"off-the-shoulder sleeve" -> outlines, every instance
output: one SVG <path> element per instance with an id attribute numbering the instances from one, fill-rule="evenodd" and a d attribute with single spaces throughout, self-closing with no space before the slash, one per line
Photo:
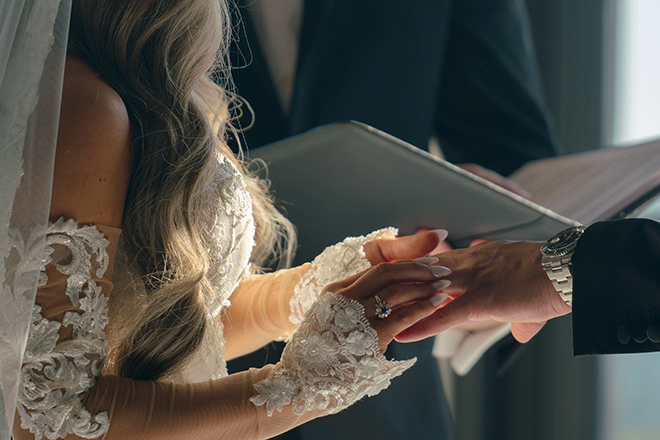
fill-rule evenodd
<path id="1" fill-rule="evenodd" d="M 19 401 L 13 434 L 16 440 L 45 438 L 54 439 L 105 438 L 111 440 L 186 438 L 222 438 L 253 439 L 266 438 L 287 430 L 306 420 L 321 415 L 320 411 L 302 416 L 291 413 L 267 419 L 265 409 L 257 407 L 249 400 L 255 393 L 253 384 L 266 378 L 275 365 L 203 383 L 187 384 L 133 380 L 101 375 L 107 342 L 105 328 L 108 323 L 108 296 L 112 289 L 111 277 L 115 252 L 120 230 L 102 226 L 79 226 L 75 221 L 59 221 L 49 225 L 41 279 L 33 312 L 33 318 L 22 370 Z"/>
<path id="2" fill-rule="evenodd" d="M 39 439 L 45 436 L 50 439 L 61 438 L 71 433 L 86 438 L 96 438 L 108 430 L 108 413 L 90 413 L 81 402 L 99 377 L 105 356 L 107 341 L 104 328 L 108 322 L 107 295 L 112 286 L 108 279 L 112 271 L 110 253 L 114 253 L 120 230 L 111 227 L 79 226 L 73 220 L 65 221 L 61 219 L 48 225 L 42 274 L 32 314 L 32 320 L 21 372 L 17 410 L 19 414 L 20 426 Z"/>

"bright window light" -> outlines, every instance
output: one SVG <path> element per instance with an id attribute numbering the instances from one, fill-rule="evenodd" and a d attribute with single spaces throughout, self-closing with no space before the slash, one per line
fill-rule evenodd
<path id="1" fill-rule="evenodd" d="M 616 0 L 616 27 L 614 61 L 615 62 L 614 77 L 613 142 L 617 145 L 625 145 L 642 141 L 647 139 L 660 137 L 660 0 Z"/>
<path id="2" fill-rule="evenodd" d="M 615 145 L 628 145 L 660 137 L 660 0 L 616 0 L 616 26 L 614 42 L 613 141 Z M 601 440 L 660 440 L 660 353 L 607 356 L 602 358 L 601 380 L 603 393 L 600 436 Z"/>

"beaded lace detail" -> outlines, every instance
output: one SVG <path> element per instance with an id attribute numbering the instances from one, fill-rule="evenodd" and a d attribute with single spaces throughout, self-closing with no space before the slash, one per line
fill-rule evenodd
<path id="1" fill-rule="evenodd" d="M 209 235 L 204 239 L 209 245 L 209 251 L 212 263 L 208 274 L 209 280 L 215 291 L 215 296 L 209 304 L 212 314 L 217 315 L 222 308 L 230 305 L 229 298 L 242 278 L 249 272 L 249 261 L 255 242 L 255 228 L 252 210 L 252 198 L 246 187 L 245 180 L 228 159 L 219 163 L 215 186 L 216 194 L 219 199 L 218 207 L 208 226 Z"/>
<path id="2" fill-rule="evenodd" d="M 60 221 L 49 224 L 46 240 L 48 255 L 43 261 L 43 271 L 48 264 L 53 264 L 61 274 L 68 275 L 66 293 L 74 307 L 78 308 L 80 312 L 66 311 L 62 323 L 42 318 L 40 305 L 35 305 L 21 376 L 18 410 L 21 416 L 21 426 L 34 434 L 37 440 L 45 436 L 50 439 L 61 438 L 71 433 L 84 438 L 95 438 L 105 434 L 109 425 L 109 418 L 106 412 L 93 415 L 83 407 L 81 400 L 85 393 L 91 389 L 102 369 L 107 343 L 104 329 L 108 321 L 107 298 L 92 278 L 92 273 L 101 278 L 108 268 L 109 258 L 106 249 L 109 243 L 95 226 L 78 226 L 74 220 Z M 69 326 L 73 328 L 72 339 L 57 343 L 61 326 Z M 47 280 L 44 272 L 39 282 L 41 287 Z"/>
<path id="3" fill-rule="evenodd" d="M 298 415 L 316 409 L 331 413 L 340 411 L 365 396 L 373 396 L 389 386 L 391 379 L 400 375 L 414 364 L 415 359 L 404 361 L 388 361 L 379 351 L 377 333 L 369 324 L 365 316 L 363 306 L 358 302 L 340 295 L 328 292 L 315 303 L 307 313 L 302 323 L 284 350 L 279 369 L 275 370 L 270 377 L 254 385 L 257 394 L 250 399 L 256 406 L 266 405 L 267 414 L 271 417 L 275 410 L 281 412 L 285 405 L 291 405 L 293 412 Z"/>
<path id="4" fill-rule="evenodd" d="M 201 349 L 196 351 L 185 366 L 174 375 L 168 376 L 165 380 L 190 383 L 215 379 L 228 375 L 224 355 L 224 341 L 222 320 L 217 318 L 222 309 L 230 305 L 229 298 L 241 280 L 250 270 L 249 260 L 255 243 L 255 227 L 252 209 L 252 198 L 247 189 L 245 180 L 240 173 L 227 158 L 218 161 L 215 165 L 217 173 L 211 189 L 211 197 L 218 201 L 215 210 L 197 213 L 206 217 L 207 226 L 203 238 L 208 248 L 210 263 L 207 275 L 213 292 L 204 296 L 206 307 L 209 312 L 207 329 Z M 115 261 L 113 279 L 114 287 L 110 312 L 114 322 L 125 318 L 125 313 L 132 313 L 141 307 L 143 297 L 146 293 L 143 283 L 139 282 L 139 271 L 125 251 L 120 241 Z"/>
<path id="5" fill-rule="evenodd" d="M 396 237 L 398 230 L 390 227 L 372 232 L 366 236 L 354 237 L 348 237 L 343 241 L 327 248 L 312 261 L 310 270 L 308 270 L 294 289 L 294 294 L 290 302 L 291 313 L 288 320 L 294 324 L 300 324 L 306 312 L 317 299 L 323 288 L 329 284 L 346 278 L 370 267 L 370 263 L 366 258 L 363 247 L 366 243 L 378 239 Z"/>
<path id="6" fill-rule="evenodd" d="M 249 259 L 255 244 L 255 227 L 252 208 L 252 199 L 243 177 L 227 158 L 218 164 L 215 189 L 219 202 L 208 227 L 208 234 L 204 239 L 208 243 L 211 262 L 208 274 L 209 281 L 214 291 L 212 297 L 205 297 L 210 315 L 203 350 L 198 350 L 181 372 L 178 379 L 184 382 L 196 382 L 211 379 L 216 379 L 228 375 L 224 353 L 225 346 L 222 320 L 217 318 L 222 309 L 231 305 L 229 298 L 240 282 L 250 271 Z"/>

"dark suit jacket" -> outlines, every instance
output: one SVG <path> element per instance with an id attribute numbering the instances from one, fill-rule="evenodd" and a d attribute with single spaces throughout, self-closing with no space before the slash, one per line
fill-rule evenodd
<path id="1" fill-rule="evenodd" d="M 573 257 L 574 292 L 573 297 L 573 331 L 574 351 L 575 355 L 590 354 L 628 353 L 660 351 L 660 319 L 660 223 L 646 219 L 629 219 L 597 223 L 588 228 L 580 239 Z"/>
<path id="2" fill-rule="evenodd" d="M 530 160 L 554 155 L 556 143 L 553 127 L 544 100 L 523 2 L 518 0 L 422 0 L 409 4 L 395 0 L 314 0 L 305 4 L 295 85 L 290 114 L 284 115 L 245 6 L 239 7 L 244 25 L 237 31 L 237 42 L 232 49 L 233 77 L 239 94 L 247 100 L 255 111 L 254 126 L 245 133 L 248 148 L 254 148 L 305 131 L 320 125 L 341 120 L 355 120 L 368 124 L 426 150 L 430 138 L 436 135 L 448 160 L 457 163 L 474 162 L 506 175 Z M 245 115 L 240 124 L 247 127 L 252 121 L 250 115 Z M 249 4 L 249 0 L 240 0 L 239 4 Z"/>
<path id="3" fill-rule="evenodd" d="M 241 13 L 243 25 L 237 30 L 237 40 L 232 50 L 233 78 L 238 92 L 254 109 L 254 121 L 249 114 L 239 121 L 242 126 L 254 125 L 243 134 L 250 149 L 335 121 L 351 119 L 366 123 L 425 149 L 431 136 L 437 137 L 447 158 L 457 163 L 474 162 L 507 175 L 528 160 L 555 155 L 555 136 L 544 101 L 531 43 L 524 4 L 519 0 L 420 0 L 409 4 L 398 0 L 313 0 L 305 3 L 298 64 L 290 114 L 285 114 L 279 101 L 249 15 L 245 9 L 250 0 L 240 0 L 237 12 Z M 331 439 L 453 439 L 452 421 L 442 391 L 436 360 L 431 355 L 432 339 L 413 344 L 392 344 L 386 355 L 399 359 L 418 357 L 418 363 L 378 396 L 363 400 L 340 414 L 303 425 L 297 432 L 285 434 L 282 438 Z M 229 363 L 230 372 L 278 361 L 279 351 L 258 352 L 248 362 L 244 359 Z"/>

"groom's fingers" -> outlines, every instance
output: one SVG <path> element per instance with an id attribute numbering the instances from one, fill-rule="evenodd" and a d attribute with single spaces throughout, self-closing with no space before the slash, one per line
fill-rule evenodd
<path id="1" fill-rule="evenodd" d="M 528 323 L 522 322 L 512 323 L 511 332 L 514 337 L 518 342 L 522 343 L 526 343 L 540 331 L 547 321 L 542 322 Z"/>
<path id="2" fill-rule="evenodd" d="M 395 339 L 400 342 L 414 342 L 437 334 L 448 329 L 463 324 L 471 319 L 472 313 L 469 296 L 462 295 L 445 306 L 438 309 L 432 314 L 396 335 Z"/>

